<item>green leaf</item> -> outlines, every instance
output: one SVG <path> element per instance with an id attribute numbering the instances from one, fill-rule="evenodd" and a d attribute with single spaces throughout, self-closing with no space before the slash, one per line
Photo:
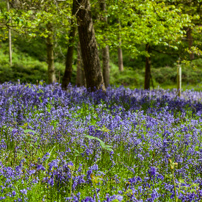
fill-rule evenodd
<path id="1" fill-rule="evenodd" d="M 36 134 L 36 132 L 35 131 L 30 129 L 26 129 L 25 131 L 24 129 L 24 133 L 30 133 L 31 132 Z"/>
<path id="2" fill-rule="evenodd" d="M 102 148 L 109 151 L 114 151 L 110 148 L 113 146 L 107 145 L 101 140 L 99 138 L 88 135 L 83 136 L 86 137 L 86 138 L 95 140 L 99 141 Z"/>

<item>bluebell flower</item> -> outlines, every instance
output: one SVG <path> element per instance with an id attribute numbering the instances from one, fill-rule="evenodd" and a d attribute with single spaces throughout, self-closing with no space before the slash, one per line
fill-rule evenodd
<path id="1" fill-rule="evenodd" d="M 43 170 L 44 172 L 45 170 L 45 169 L 43 165 L 39 164 L 38 166 L 37 164 L 37 171 Z"/>
<path id="2" fill-rule="evenodd" d="M 157 172 L 155 167 L 150 167 L 150 169 L 148 171 L 150 178 L 153 179 L 156 177 Z"/>
<path id="3" fill-rule="evenodd" d="M 83 202 L 95 202 L 95 200 L 91 197 L 86 197 L 86 198 L 81 201 Z"/>
<path id="4" fill-rule="evenodd" d="M 58 167 L 59 161 L 57 158 L 56 160 L 54 160 L 47 165 L 49 165 L 49 169 L 50 171 L 53 167 L 56 168 Z"/>
<path id="5" fill-rule="evenodd" d="M 20 190 L 21 193 L 27 195 L 27 190 L 25 189 Z"/>

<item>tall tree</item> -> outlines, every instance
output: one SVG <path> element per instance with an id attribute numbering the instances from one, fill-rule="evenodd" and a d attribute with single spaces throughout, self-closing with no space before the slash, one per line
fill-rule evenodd
<path id="1" fill-rule="evenodd" d="M 104 45 L 106 46 L 102 48 L 102 52 L 103 68 L 103 75 L 105 86 L 106 87 L 108 87 L 110 83 L 110 76 L 109 59 L 109 47 L 108 45 Z M 103 21 L 103 25 L 102 27 L 104 31 L 107 23 L 107 18 L 105 13 L 106 11 L 106 4 L 105 0 L 100 0 L 100 9 L 102 13 L 101 18 L 102 23 Z M 106 37 L 104 37 L 104 40 L 106 40 Z"/>
<path id="2" fill-rule="evenodd" d="M 76 3 L 78 10 L 77 15 L 78 29 L 80 42 L 81 46 L 81 50 L 84 67 L 87 86 L 87 88 L 93 91 L 97 89 L 101 89 L 105 91 L 105 87 L 101 70 L 99 57 L 97 45 L 95 37 L 95 35 L 93 23 L 91 15 L 90 4 L 89 0 L 73 0 L 77 2 Z"/>
<path id="3" fill-rule="evenodd" d="M 69 41 L 68 48 L 66 56 L 66 64 L 65 71 L 62 82 L 62 88 L 65 89 L 66 89 L 68 85 L 71 81 L 72 71 L 73 55 L 74 49 L 74 43 L 76 31 L 76 27 L 77 28 L 74 21 L 74 17 L 76 13 L 76 6 L 75 1 L 73 1 L 72 10 L 72 17 L 71 21 L 69 37 Z"/>

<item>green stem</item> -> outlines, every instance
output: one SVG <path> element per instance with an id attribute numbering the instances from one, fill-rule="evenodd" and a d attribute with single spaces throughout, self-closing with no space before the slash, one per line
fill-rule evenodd
<path id="1" fill-rule="evenodd" d="M 93 182 L 93 186 L 95 190 L 96 200 L 96 202 L 98 202 L 98 198 L 96 188 L 96 186 Z"/>
<path id="2" fill-rule="evenodd" d="M 175 202 L 178 202 L 177 192 L 176 189 L 175 179 L 174 174 L 174 169 L 173 167 L 172 172 L 173 182 L 175 195 Z"/>
<path id="3" fill-rule="evenodd" d="M 71 173 L 70 186 L 70 198 L 72 195 L 72 183 L 73 179 L 72 181 L 73 175 L 73 171 L 71 169 Z"/>

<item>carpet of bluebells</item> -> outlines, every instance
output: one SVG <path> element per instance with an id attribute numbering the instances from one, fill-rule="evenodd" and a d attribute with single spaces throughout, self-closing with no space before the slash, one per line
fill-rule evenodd
<path id="1" fill-rule="evenodd" d="M 5 83 L 0 85 L 0 200 L 8 202 L 15 201 L 52 201 L 61 202 L 65 201 L 84 202 L 124 202 L 128 201 L 143 202 L 202 201 L 202 92 L 184 91 L 180 98 L 176 96 L 177 92 L 159 89 L 150 91 L 125 89 L 124 87 L 115 88 L 109 87 L 106 93 L 101 91 L 89 92 L 84 88 L 69 87 L 67 91 L 62 91 L 58 84 L 50 85 L 43 85 L 19 84 Z"/>

